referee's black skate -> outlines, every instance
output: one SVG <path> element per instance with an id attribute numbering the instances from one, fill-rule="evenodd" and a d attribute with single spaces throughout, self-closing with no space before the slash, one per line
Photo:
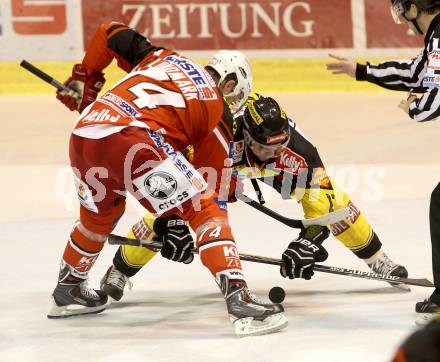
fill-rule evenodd
<path id="1" fill-rule="evenodd" d="M 287 318 L 283 315 L 284 310 L 283 305 L 259 301 L 254 295 L 250 293 L 244 281 L 230 281 L 226 275 L 220 275 L 218 282 L 225 299 L 230 319 L 234 327 L 235 333 L 238 337 L 242 337 L 260 335 L 272 333 L 287 327 L 288 323 Z"/>
<path id="2" fill-rule="evenodd" d="M 431 319 L 435 317 L 437 313 L 440 313 L 440 290 L 436 288 L 431 296 L 423 301 L 416 303 L 415 308 L 416 313 L 422 314 L 417 318 L 416 323 L 418 325 L 424 325 L 428 323 Z"/>
<path id="3" fill-rule="evenodd" d="M 128 276 L 121 272 L 113 265 L 109 267 L 106 273 L 101 280 L 100 285 L 101 291 L 102 291 L 113 299 L 119 301 L 122 297 L 124 293 L 124 289 L 126 284 L 130 290 L 132 286 L 131 282 Z"/>
<path id="4" fill-rule="evenodd" d="M 47 315 L 48 318 L 54 319 L 82 315 L 99 313 L 105 310 L 107 301 L 107 296 L 104 292 L 87 287 L 87 280 L 78 278 L 72 275 L 68 265 L 63 262 L 60 271 L 59 280 L 55 289 L 52 295 L 53 306 Z"/>
<path id="5" fill-rule="evenodd" d="M 429 313 L 434 314 L 438 312 L 440 312 L 440 305 L 436 304 L 436 303 L 429 299 L 426 299 L 425 301 L 419 302 L 416 303 L 415 310 L 418 313 Z"/>

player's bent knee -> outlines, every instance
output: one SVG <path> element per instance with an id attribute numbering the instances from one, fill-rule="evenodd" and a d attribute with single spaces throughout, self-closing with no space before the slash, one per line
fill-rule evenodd
<path id="1" fill-rule="evenodd" d="M 213 276 L 217 276 L 217 274 L 226 270 L 235 271 L 241 274 L 241 266 L 238 251 L 237 251 L 230 226 L 226 218 L 212 218 L 198 227 L 196 231 L 197 237 L 197 246 L 199 250 L 200 259 L 205 267 L 209 269 Z"/>
<path id="2" fill-rule="evenodd" d="M 213 217 L 203 223 L 196 228 L 197 242 L 198 247 L 202 245 L 212 241 L 223 240 L 234 240 L 232 233 L 232 231 L 227 218 L 221 217 Z"/>

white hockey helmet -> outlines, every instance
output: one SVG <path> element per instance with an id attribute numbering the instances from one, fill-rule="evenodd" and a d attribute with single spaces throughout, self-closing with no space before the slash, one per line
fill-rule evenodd
<path id="1" fill-rule="evenodd" d="M 253 87 L 253 80 L 251 66 L 249 61 L 245 55 L 242 52 L 233 50 L 220 50 L 212 57 L 207 66 L 215 70 L 219 74 L 220 78 L 218 84 L 219 84 L 230 74 L 235 74 L 237 83 L 233 90 L 228 94 L 224 94 L 225 97 L 234 98 L 234 102 L 228 102 L 232 112 L 235 113 L 239 111 L 245 103 Z"/>

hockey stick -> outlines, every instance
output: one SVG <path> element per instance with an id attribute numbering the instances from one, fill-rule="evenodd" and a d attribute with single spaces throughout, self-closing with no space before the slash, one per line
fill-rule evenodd
<path id="1" fill-rule="evenodd" d="M 420 279 L 402 278 L 390 276 L 386 276 L 370 272 L 331 266 L 316 264 L 314 270 L 321 272 L 347 276 L 365 279 L 397 283 L 398 284 L 404 284 L 425 287 L 434 287 L 433 283 L 426 279 Z M 161 242 L 132 239 L 112 234 L 110 234 L 107 240 L 110 245 L 123 245 L 140 246 L 159 251 L 162 246 Z M 274 258 L 247 254 L 239 254 L 241 260 L 258 263 L 282 266 L 282 260 Z M 198 254 L 198 250 L 194 249 L 191 251 L 195 254 Z"/>
<path id="2" fill-rule="evenodd" d="M 295 228 L 300 228 L 307 227 L 313 225 L 317 225 L 326 226 L 334 223 L 344 219 L 349 216 L 349 208 L 343 208 L 341 209 L 316 218 L 306 219 L 301 220 L 288 218 L 281 215 L 262 205 L 256 201 L 243 194 L 239 194 L 237 198 L 247 204 L 265 214 L 273 218 L 290 227 Z"/>
<path id="3" fill-rule="evenodd" d="M 38 77 L 44 81 L 50 84 L 54 87 L 60 91 L 69 91 L 70 89 L 63 84 L 53 78 L 46 73 L 41 70 L 25 60 L 21 60 L 20 66 L 24 68 Z"/>

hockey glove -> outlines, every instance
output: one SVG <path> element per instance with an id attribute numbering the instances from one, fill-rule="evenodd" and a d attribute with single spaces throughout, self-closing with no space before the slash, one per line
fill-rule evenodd
<path id="1" fill-rule="evenodd" d="M 188 264 L 192 262 L 194 258 L 192 251 L 194 244 L 190 231 L 184 220 L 175 215 L 170 215 L 172 216 L 161 218 L 157 218 L 154 223 L 153 228 L 159 239 L 163 244 L 161 251 L 162 256 L 167 259 Z"/>
<path id="2" fill-rule="evenodd" d="M 103 73 L 97 72 L 93 72 L 92 74 L 88 75 L 84 66 L 80 64 L 75 64 L 72 71 L 72 76 L 67 79 L 64 84 L 71 90 L 67 91 L 58 91 L 56 97 L 68 108 L 72 111 L 78 110 L 81 113 L 87 106 L 95 101 L 105 82 L 105 79 Z"/>
<path id="3" fill-rule="evenodd" d="M 280 269 L 280 272 L 283 277 L 289 277 L 290 279 L 299 278 L 303 278 L 307 280 L 311 279 L 314 273 L 313 269 L 316 262 L 322 262 L 326 260 L 328 256 L 327 252 L 321 244 L 329 235 L 329 230 L 327 227 L 314 225 L 302 230 L 298 238 L 289 244 L 288 248 L 283 252 L 282 259 L 283 263 Z"/>

